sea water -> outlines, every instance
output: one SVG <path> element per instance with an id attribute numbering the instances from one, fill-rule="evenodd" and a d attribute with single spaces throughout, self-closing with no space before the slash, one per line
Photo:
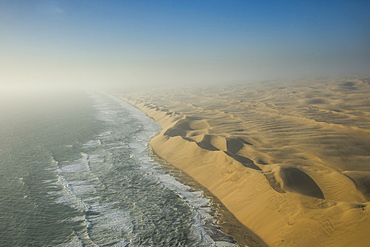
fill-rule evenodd
<path id="1" fill-rule="evenodd" d="M 30 97 L 10 97 L 0 101 L 0 246 L 236 246 L 235 241 L 229 236 L 221 232 L 214 222 L 216 221 L 209 199 L 205 198 L 202 191 L 195 190 L 180 182 L 168 172 L 149 155 L 148 142 L 160 129 L 158 125 L 141 112 L 112 95 L 98 92 L 80 93 L 56 94 L 51 93 Z"/>

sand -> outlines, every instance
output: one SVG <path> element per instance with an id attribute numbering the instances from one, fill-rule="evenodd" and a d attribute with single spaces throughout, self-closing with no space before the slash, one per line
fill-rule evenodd
<path id="1" fill-rule="evenodd" d="M 349 77 L 347 78 L 322 78 L 300 80 L 285 82 L 281 81 L 207 88 L 179 89 L 133 93 L 120 96 L 144 112 L 160 124 L 163 129 L 150 143 L 154 152 L 171 164 L 189 175 L 216 196 L 237 219 L 260 238 L 269 246 L 370 246 L 370 77 Z"/>

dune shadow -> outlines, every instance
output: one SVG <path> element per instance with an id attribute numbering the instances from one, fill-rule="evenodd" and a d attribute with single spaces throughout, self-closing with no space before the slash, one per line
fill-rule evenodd
<path id="1" fill-rule="evenodd" d="M 227 144 L 227 151 L 232 153 L 236 153 L 241 149 L 243 148 L 244 144 L 242 140 L 238 138 L 227 138 L 226 142 Z"/>
<path id="2" fill-rule="evenodd" d="M 239 155 L 237 155 L 227 151 L 225 151 L 226 154 L 239 162 L 244 166 L 255 170 L 262 171 L 258 166 L 254 164 L 254 161 L 246 157 Z"/>
<path id="3" fill-rule="evenodd" d="M 322 191 L 320 188 L 312 178 L 300 169 L 293 167 L 282 167 L 281 170 L 280 174 L 284 182 L 284 189 L 293 192 L 312 197 L 318 198 L 325 199 Z"/>
<path id="4" fill-rule="evenodd" d="M 346 176 L 349 178 L 353 181 L 356 187 L 363 195 L 367 201 L 370 201 L 370 172 L 350 171 L 344 173 L 342 174 Z"/>

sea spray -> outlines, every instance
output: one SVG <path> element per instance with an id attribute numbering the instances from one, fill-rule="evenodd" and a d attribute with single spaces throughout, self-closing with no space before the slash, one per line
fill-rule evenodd
<path id="1" fill-rule="evenodd" d="M 181 183 L 149 155 L 148 141 L 160 130 L 159 126 L 141 112 L 117 98 L 108 94 L 92 92 L 88 101 L 85 97 L 84 105 L 72 105 L 67 102 L 67 110 L 49 113 L 54 115 L 52 119 L 47 117 L 44 124 L 40 119 L 37 131 L 32 133 L 33 140 L 24 135 L 22 141 L 13 147 L 14 151 L 8 152 L 2 156 L 4 174 L 9 169 L 8 178 L 16 183 L 10 187 L 3 187 L 3 199 L 7 188 L 14 188 L 17 193 L 7 193 L 7 200 L 2 200 L 2 211 L 17 215 L 1 216 L 10 222 L 17 216 L 15 223 L 6 229 L 4 220 L 1 228 L 6 235 L 0 238 L 1 245 L 8 246 L 14 245 L 95 246 L 234 246 L 234 241 L 214 227 L 215 218 L 210 205 L 210 200 L 204 197 L 202 192 Z M 10 162 L 13 152 L 22 149 L 22 156 Z M 13 206 L 14 210 L 6 202 L 10 200 L 14 201 L 19 210 Z M 17 227 L 16 223 L 22 221 L 25 227 Z M 214 240 L 213 235 L 224 235 Z M 30 128 L 21 124 L 18 128 Z"/>

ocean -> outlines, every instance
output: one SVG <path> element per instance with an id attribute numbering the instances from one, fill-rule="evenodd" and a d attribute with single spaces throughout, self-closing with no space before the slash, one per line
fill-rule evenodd
<path id="1" fill-rule="evenodd" d="M 233 238 L 221 232 L 217 225 L 210 199 L 206 198 L 202 191 L 194 189 L 182 183 L 151 156 L 147 142 L 161 129 L 158 125 L 144 114 L 128 104 L 109 94 L 98 92 L 77 92 L 75 93 L 51 93 L 31 96 L 5 97 L 0 100 L 0 246 L 237 246 Z"/>

